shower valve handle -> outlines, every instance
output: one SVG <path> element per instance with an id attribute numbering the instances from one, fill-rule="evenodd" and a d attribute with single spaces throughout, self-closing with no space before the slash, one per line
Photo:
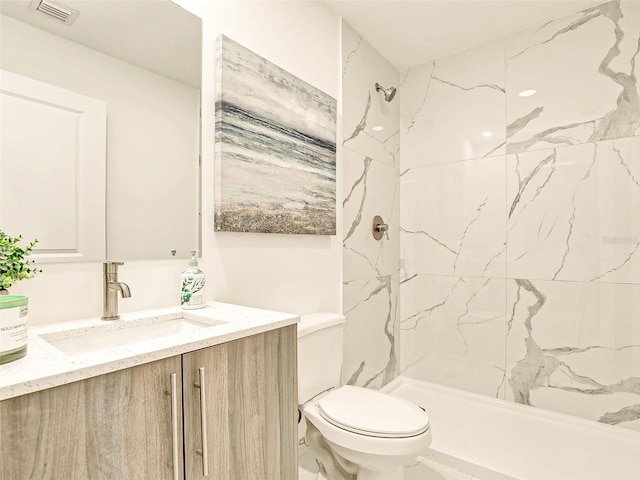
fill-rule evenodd
<path id="1" fill-rule="evenodd" d="M 380 216 L 376 215 L 373 220 L 372 225 L 372 231 L 373 237 L 377 240 L 381 240 L 384 234 L 389 241 L 388 225 L 383 220 Z"/>

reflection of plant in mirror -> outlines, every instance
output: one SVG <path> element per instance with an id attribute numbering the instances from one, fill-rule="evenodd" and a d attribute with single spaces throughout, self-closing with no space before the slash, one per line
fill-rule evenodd
<path id="1" fill-rule="evenodd" d="M 4 231 L 0 230 L 0 293 L 7 293 L 7 290 L 16 282 L 20 280 L 29 279 L 34 277 L 36 273 L 43 271 L 32 266 L 35 261 L 26 258 L 38 241 L 37 238 L 23 248 L 17 244 L 22 240 L 22 236 L 14 237 L 7 235 Z"/>

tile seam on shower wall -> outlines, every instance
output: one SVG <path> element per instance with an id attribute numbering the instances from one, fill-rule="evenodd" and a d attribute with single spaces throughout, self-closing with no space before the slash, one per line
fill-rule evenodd
<path id="1" fill-rule="evenodd" d="M 584 284 L 607 285 L 636 286 L 640 286 L 640 283 L 632 282 L 622 282 L 618 281 L 612 282 L 601 281 L 583 280 L 553 279 L 529 276 L 502 276 L 498 275 L 484 276 L 469 274 L 455 274 L 449 273 L 445 274 L 416 270 L 401 270 L 400 275 L 410 276 L 423 275 L 437 277 L 464 277 L 480 279 L 485 279 L 490 278 L 495 279 L 518 280 L 526 280 L 540 282 L 540 281 L 549 282 L 569 284 Z"/>

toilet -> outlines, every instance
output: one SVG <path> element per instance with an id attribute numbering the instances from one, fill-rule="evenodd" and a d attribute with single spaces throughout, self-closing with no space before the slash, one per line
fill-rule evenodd
<path id="1" fill-rule="evenodd" d="M 425 453 L 431 441 L 431 433 L 428 416 L 421 408 L 410 402 L 375 390 L 355 386 L 341 385 L 342 352 L 345 316 L 325 312 L 301 316 L 298 328 L 298 403 L 307 424 L 305 441 L 321 467 L 319 480 L 405 480 L 404 467 L 415 463 L 417 456 Z"/>

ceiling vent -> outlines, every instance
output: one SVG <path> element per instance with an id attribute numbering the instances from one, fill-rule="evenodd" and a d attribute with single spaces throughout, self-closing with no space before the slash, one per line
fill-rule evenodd
<path id="1" fill-rule="evenodd" d="M 52 19 L 58 20 L 66 25 L 71 25 L 80 13 L 76 10 L 59 2 L 51 0 L 33 0 L 30 5 L 29 8 L 45 15 Z"/>

